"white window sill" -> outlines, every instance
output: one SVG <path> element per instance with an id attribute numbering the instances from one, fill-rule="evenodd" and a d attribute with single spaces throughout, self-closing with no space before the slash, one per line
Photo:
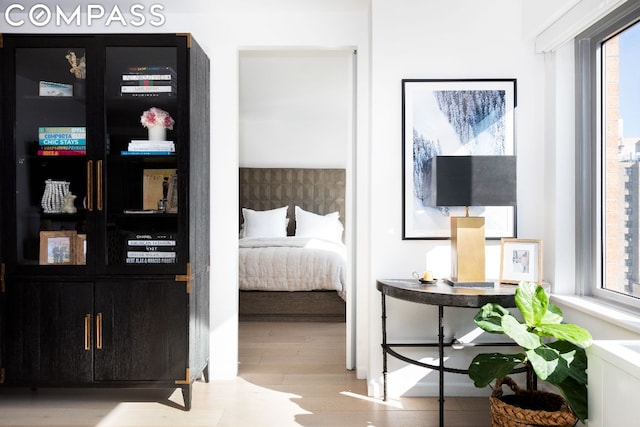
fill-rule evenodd
<path id="1" fill-rule="evenodd" d="M 560 303 L 567 306 L 601 320 L 636 333 L 640 334 L 640 315 L 637 314 L 615 305 L 592 297 L 580 297 L 572 295 L 554 295 L 550 298 L 555 304 Z"/>

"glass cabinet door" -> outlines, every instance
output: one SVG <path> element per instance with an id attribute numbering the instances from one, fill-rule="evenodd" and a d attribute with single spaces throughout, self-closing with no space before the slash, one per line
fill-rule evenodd
<path id="1" fill-rule="evenodd" d="M 104 212 L 106 240 L 105 262 L 108 268 L 132 270 L 142 267 L 148 269 L 150 264 L 160 269 L 177 265 L 179 256 L 178 193 L 180 174 L 178 158 L 181 151 L 179 111 L 178 70 L 178 47 L 137 46 L 133 47 L 107 46 L 105 53 L 106 153 L 102 173 L 105 188 Z"/>
<path id="2" fill-rule="evenodd" d="M 87 209 L 85 203 L 88 185 L 87 178 L 87 128 L 85 47 L 77 46 L 68 47 L 16 48 L 14 57 L 15 65 L 14 85 L 15 95 L 15 125 L 13 130 L 15 157 L 15 188 L 16 244 L 15 253 L 17 265 L 38 265 L 65 266 L 86 264 Z"/>

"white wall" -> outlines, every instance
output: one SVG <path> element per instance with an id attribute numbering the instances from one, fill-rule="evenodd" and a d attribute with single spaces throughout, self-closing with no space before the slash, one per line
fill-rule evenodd
<path id="1" fill-rule="evenodd" d="M 543 202 L 544 152 L 544 58 L 534 53 L 533 37 L 523 38 L 523 1 L 503 0 L 480 2 L 472 0 L 456 0 L 445 2 L 427 2 L 419 0 L 372 0 L 372 149 L 372 210 L 372 240 L 370 310 L 370 351 L 369 376 L 370 394 L 380 394 L 382 364 L 380 347 L 380 295 L 374 289 L 376 278 L 404 278 L 425 265 L 425 253 L 440 259 L 438 276 L 448 274 L 449 241 L 402 241 L 401 122 L 401 80 L 405 78 L 517 78 L 516 151 L 518 158 L 518 236 L 524 238 L 543 238 L 545 220 L 539 209 Z M 402 340 L 436 337 L 437 308 L 400 302 L 390 299 L 388 303 L 389 335 Z M 437 375 L 393 361 L 390 367 L 390 393 L 437 394 Z M 472 318 L 477 310 L 445 309 L 445 335 L 459 337 L 472 330 Z M 483 391 L 476 390 L 465 375 L 451 375 L 446 378 L 447 393 L 467 395 Z M 487 277 L 496 277 L 499 264 L 499 251 L 495 242 L 488 242 Z M 446 361 L 452 366 L 467 367 L 472 353 L 466 350 L 455 354 Z M 424 351 L 416 354 L 435 357 L 436 351 Z"/>
<path id="2" fill-rule="evenodd" d="M 353 107 L 353 73 L 351 65 L 354 58 L 351 50 L 316 49 L 312 50 L 253 50 L 240 52 L 240 100 L 239 163 L 241 167 L 273 167 L 346 168 L 348 148 L 353 134 L 351 127 Z"/>
<path id="3" fill-rule="evenodd" d="M 366 161 L 368 130 L 367 112 L 368 98 L 368 66 L 369 58 L 367 0 L 332 0 L 319 2 L 312 0 L 214 0 L 211 6 L 208 39 L 212 45 L 212 122 L 214 146 L 212 155 L 213 241 L 212 266 L 212 365 L 214 377 L 226 377 L 236 375 L 237 368 L 237 252 L 228 249 L 237 247 L 237 211 L 228 207 L 237 205 L 237 182 L 239 127 L 238 81 L 239 67 L 239 52 L 249 50 L 280 49 L 299 49 L 304 50 L 325 49 L 358 51 L 357 102 L 361 107 L 356 118 L 357 142 L 351 151 L 359 150 L 357 159 L 348 153 L 347 162 L 350 168 L 346 180 L 356 180 L 363 193 L 347 195 L 347 211 L 355 212 L 350 200 L 367 198 L 369 184 Z M 357 224 L 345 224 L 346 228 L 356 233 L 358 237 L 351 246 L 367 248 L 367 233 L 357 230 L 366 230 L 367 217 Z M 366 259 L 360 254 L 367 254 L 365 250 L 359 252 L 350 263 L 358 272 Z"/>

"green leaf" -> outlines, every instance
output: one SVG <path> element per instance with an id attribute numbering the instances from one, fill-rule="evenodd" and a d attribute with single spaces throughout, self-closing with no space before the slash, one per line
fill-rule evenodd
<path id="1" fill-rule="evenodd" d="M 566 360 L 569 371 L 569 375 L 581 384 L 587 384 L 587 375 L 586 371 L 587 365 L 587 357 L 584 349 L 566 341 L 558 341 L 548 344 L 548 346 L 558 351 L 561 357 Z"/>
<path id="2" fill-rule="evenodd" d="M 529 332 L 526 326 L 518 321 L 516 318 L 510 315 L 504 315 L 502 319 L 502 326 L 504 333 L 514 340 L 517 344 L 526 349 L 530 349 L 538 347 L 541 345 L 540 337 L 533 333 Z"/>
<path id="3" fill-rule="evenodd" d="M 501 325 L 503 316 L 510 314 L 508 310 L 497 304 L 492 303 L 488 303 L 481 308 L 474 318 L 474 322 L 482 329 L 487 332 L 494 333 L 504 333 Z"/>
<path id="4" fill-rule="evenodd" d="M 563 314 L 560 308 L 550 303 L 547 308 L 547 312 L 546 312 L 541 320 L 540 319 L 540 324 L 560 324 L 563 320 Z"/>
<path id="5" fill-rule="evenodd" d="M 579 383 L 573 377 L 568 376 L 564 381 L 556 385 L 560 391 L 561 395 L 566 399 L 567 403 L 570 408 L 583 423 L 588 417 L 588 392 L 586 383 Z"/>
<path id="6" fill-rule="evenodd" d="M 569 374 L 569 368 L 566 360 L 561 357 L 559 352 L 552 348 L 541 346 L 541 347 L 529 350 L 526 351 L 526 355 L 538 378 L 554 383 L 563 381 Z"/>
<path id="7" fill-rule="evenodd" d="M 547 324 L 536 327 L 536 332 L 542 336 L 550 336 L 559 340 L 568 341 L 580 347 L 585 348 L 590 347 L 592 340 L 592 338 L 589 332 L 583 328 L 573 324 Z"/>
<path id="8" fill-rule="evenodd" d="M 547 295 L 542 287 L 534 282 L 522 281 L 518 286 L 515 295 L 515 299 L 516 305 L 522 314 L 525 323 L 530 327 L 535 327 L 540 323 L 546 313 L 549 302 Z"/>
<path id="9" fill-rule="evenodd" d="M 468 375 L 473 380 L 476 387 L 484 387 L 491 383 L 496 379 L 505 377 L 512 372 L 514 368 L 520 364 L 524 363 L 525 359 L 524 354 L 483 353 L 475 356 L 470 365 Z"/>

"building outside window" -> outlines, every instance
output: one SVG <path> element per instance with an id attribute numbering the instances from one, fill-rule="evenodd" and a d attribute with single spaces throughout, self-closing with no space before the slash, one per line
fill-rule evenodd
<path id="1" fill-rule="evenodd" d="M 582 292 L 598 297 L 640 307 L 640 45 L 640 5 L 635 1 L 631 6 L 623 6 L 584 32 L 576 39 L 577 103 L 577 193 L 578 231 L 578 280 L 589 285 Z"/>

